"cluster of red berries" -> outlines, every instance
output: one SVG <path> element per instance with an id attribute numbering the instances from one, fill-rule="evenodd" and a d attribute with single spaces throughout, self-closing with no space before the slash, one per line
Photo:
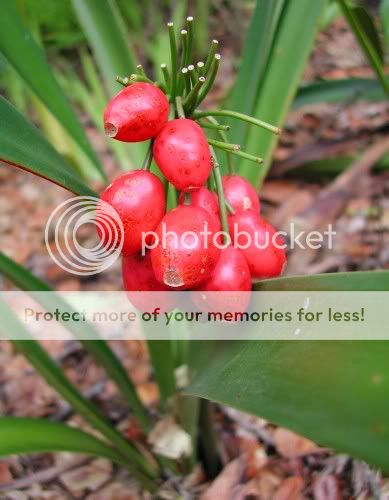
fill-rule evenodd
<path id="1" fill-rule="evenodd" d="M 273 228 L 259 215 L 260 206 L 256 191 L 246 179 L 238 175 L 225 175 L 216 183 L 218 194 L 210 189 L 209 178 L 212 170 L 219 167 L 211 151 L 207 137 L 196 119 L 181 117 L 169 120 L 169 100 L 165 93 L 153 83 L 142 81 L 129 84 L 109 102 L 104 114 L 104 124 L 107 135 L 123 142 L 137 142 L 151 140 L 152 154 L 145 168 L 131 171 L 120 176 L 102 192 L 101 199 L 115 209 L 123 224 L 123 272 L 124 288 L 128 291 L 166 291 L 170 290 L 223 291 L 249 292 L 252 287 L 252 280 L 278 276 L 285 265 L 286 257 Z M 166 193 L 165 186 L 158 176 L 148 170 L 152 158 L 167 181 L 180 193 L 177 207 L 166 212 Z M 108 242 L 110 235 L 100 228 L 99 237 Z M 146 242 L 152 248 L 145 253 L 142 247 Z M 226 239 L 226 233 L 229 229 L 230 243 Z M 223 216 L 228 207 L 228 218 Z M 208 308 L 218 305 L 207 303 Z"/>

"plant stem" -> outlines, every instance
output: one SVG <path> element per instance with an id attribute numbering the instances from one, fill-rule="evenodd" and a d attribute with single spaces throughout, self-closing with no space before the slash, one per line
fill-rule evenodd
<path id="1" fill-rule="evenodd" d="M 221 124 L 211 123 L 199 122 L 200 126 L 203 128 L 221 131 L 229 131 L 230 129 L 231 128 L 227 125 L 223 125 Z"/>
<path id="2" fill-rule="evenodd" d="M 194 65 L 192 64 L 188 66 L 188 72 L 189 74 L 192 87 L 195 85 L 198 80 L 198 77 L 197 72 Z"/>
<path id="3" fill-rule="evenodd" d="M 193 18 L 194 17 L 190 16 L 186 18 L 186 24 L 188 36 L 188 43 L 186 65 L 190 62 L 190 59 L 192 51 L 193 44 L 194 28 Z"/>
<path id="4" fill-rule="evenodd" d="M 213 410 L 212 403 L 204 399 L 200 399 L 200 416 L 199 414 L 200 440 L 204 458 L 205 467 L 210 479 L 214 479 L 220 471 L 220 463 L 217 451 L 217 440 L 215 434 L 213 423 Z"/>
<path id="5" fill-rule="evenodd" d="M 267 130 L 278 135 L 281 133 L 281 129 L 265 122 L 241 113 L 229 110 L 208 110 L 206 111 L 198 111 L 194 114 L 194 118 L 197 119 L 204 117 L 213 116 L 226 116 L 238 119 L 250 123 Z"/>
<path id="6" fill-rule="evenodd" d="M 119 76 L 116 76 L 115 80 L 119 83 L 124 86 L 128 86 L 130 82 L 129 81 L 128 77 L 122 77 L 118 75 Z"/>
<path id="7" fill-rule="evenodd" d="M 234 209 L 227 200 L 226 198 L 225 200 L 225 204 L 228 211 L 231 215 L 234 215 L 235 214 L 235 210 Z"/>
<path id="8" fill-rule="evenodd" d="M 163 74 L 166 85 L 170 92 L 171 92 L 172 88 L 172 84 L 169 72 L 166 64 L 161 64 L 160 66 Z"/>
<path id="9" fill-rule="evenodd" d="M 198 61 L 196 67 L 197 67 L 197 71 L 199 76 L 203 76 L 204 74 L 204 68 L 205 66 L 203 61 Z"/>
<path id="10" fill-rule="evenodd" d="M 185 83 L 184 76 L 182 72 L 183 69 L 187 67 L 185 63 L 186 59 L 186 55 L 188 48 L 188 35 L 186 30 L 181 30 L 182 46 L 181 58 L 181 62 L 180 66 L 181 72 L 179 73 L 178 82 L 178 88 L 177 92 L 180 96 L 181 95 L 185 87 Z"/>
<path id="11" fill-rule="evenodd" d="M 203 74 L 207 77 L 210 68 L 214 60 L 214 57 L 216 53 L 216 51 L 218 47 L 219 42 L 216 40 L 212 40 L 210 47 L 210 48 L 206 61 L 203 72 Z"/>
<path id="12" fill-rule="evenodd" d="M 200 77 L 186 97 L 184 102 L 184 106 L 187 112 L 188 116 L 190 116 L 192 112 L 196 105 L 197 99 L 198 94 L 205 81 L 205 77 Z"/>
<path id="13" fill-rule="evenodd" d="M 189 73 L 187 68 L 183 68 L 181 72 L 181 73 L 183 77 L 185 93 L 188 94 L 190 93 L 191 87 L 191 81 Z"/>
<path id="14" fill-rule="evenodd" d="M 146 76 L 141 75 L 137 74 L 133 73 L 135 74 L 131 74 L 130 79 L 129 77 L 130 83 L 139 82 L 144 82 L 154 84 L 156 83 L 154 82 Z"/>
<path id="15" fill-rule="evenodd" d="M 227 162 L 228 172 L 231 176 L 232 175 L 234 171 L 233 167 L 232 158 L 230 152 L 227 152 Z M 226 125 L 221 125 L 213 116 L 209 116 L 205 118 L 205 119 L 209 121 L 212 125 L 220 127 L 227 127 L 228 131 L 230 127 Z M 218 133 L 222 140 L 223 141 L 227 143 L 228 141 L 227 137 L 224 130 L 220 129 L 219 128 Z"/>
<path id="16" fill-rule="evenodd" d="M 199 105 L 205 98 L 211 89 L 214 83 L 218 70 L 221 57 L 220 54 L 215 54 L 213 63 L 211 67 L 210 73 L 206 73 L 206 81 L 198 97 L 197 101 L 197 105 Z"/>
<path id="17" fill-rule="evenodd" d="M 153 145 L 154 141 L 152 140 L 150 140 L 149 146 L 144 160 L 141 169 L 144 170 L 149 171 L 150 169 L 153 157 Z"/>
<path id="18" fill-rule="evenodd" d="M 176 96 L 175 102 L 176 104 L 176 111 L 179 118 L 185 118 L 185 114 L 182 102 L 182 97 L 180 96 Z"/>
<path id="19" fill-rule="evenodd" d="M 240 150 L 240 145 L 236 144 L 232 144 L 227 142 L 219 141 L 211 139 L 208 139 L 208 142 L 213 146 L 217 147 L 226 151 L 230 151 L 231 152 Z"/>
<path id="20" fill-rule="evenodd" d="M 168 25 L 169 37 L 171 57 L 171 73 L 172 77 L 171 96 L 172 101 L 174 102 L 176 96 L 177 84 L 177 50 L 175 34 L 174 30 L 174 26 L 172 22 L 169 22 Z"/>
<path id="21" fill-rule="evenodd" d="M 215 152 L 212 146 L 210 146 L 211 153 L 212 159 L 214 176 L 218 197 L 220 214 L 220 218 L 222 229 L 224 233 L 223 238 L 224 243 L 227 244 L 230 240 L 228 225 L 228 221 L 225 201 L 221 175 L 220 168 Z"/>
<path id="22" fill-rule="evenodd" d="M 139 75 L 144 77 L 148 77 L 147 76 L 142 65 L 140 64 L 136 66 L 138 76 Z"/>

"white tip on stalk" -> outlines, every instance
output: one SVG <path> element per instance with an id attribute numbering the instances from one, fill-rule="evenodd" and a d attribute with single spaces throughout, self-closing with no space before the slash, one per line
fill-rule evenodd
<path id="1" fill-rule="evenodd" d="M 181 31 L 181 35 L 187 35 L 188 32 L 186 31 L 188 30 L 182 29 Z"/>
<path id="2" fill-rule="evenodd" d="M 199 68 L 203 68 L 204 66 L 204 62 L 200 61 L 201 62 L 197 62 L 197 67 Z"/>
<path id="3" fill-rule="evenodd" d="M 199 81 L 203 83 L 204 83 L 206 79 L 204 78 L 206 77 L 201 77 L 203 76 L 199 77 Z"/>
<path id="4" fill-rule="evenodd" d="M 193 16 L 189 16 L 185 19 L 189 22 L 192 22 L 194 20 Z"/>
<path id="5" fill-rule="evenodd" d="M 214 39 L 213 41 L 212 39 L 212 43 L 218 45 L 219 44 L 218 40 Z"/>
<path id="6" fill-rule="evenodd" d="M 217 53 L 218 54 L 214 54 L 216 55 L 214 56 L 216 60 L 220 60 L 221 59 L 221 55 Z"/>
<path id="7" fill-rule="evenodd" d="M 188 66 L 188 70 L 191 71 L 193 71 L 195 69 L 194 64 L 193 66 L 192 64 Z"/>
<path id="8" fill-rule="evenodd" d="M 174 23 L 172 22 L 168 22 L 167 25 L 169 27 L 173 27 L 174 25 Z"/>
<path id="9" fill-rule="evenodd" d="M 161 69 L 164 69 L 168 66 L 164 63 L 163 63 L 160 65 Z"/>
<path id="10" fill-rule="evenodd" d="M 181 70 L 183 74 L 186 74 L 188 72 L 188 68 L 184 68 Z"/>

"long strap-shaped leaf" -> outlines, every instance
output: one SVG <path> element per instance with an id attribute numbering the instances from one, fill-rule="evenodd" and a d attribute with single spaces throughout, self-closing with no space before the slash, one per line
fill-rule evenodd
<path id="1" fill-rule="evenodd" d="M 389 97 L 389 80 L 386 75 L 383 60 L 379 36 L 375 29 L 374 22 L 363 8 L 358 6 L 355 7 L 351 5 L 345 0 L 337 0 L 348 22 L 368 60 L 375 72 L 387 96 Z"/>
<path id="2" fill-rule="evenodd" d="M 0 456 L 31 453 L 55 451 L 66 451 L 92 455 L 107 458 L 117 463 L 123 464 L 123 458 L 113 449 L 103 442 L 88 433 L 61 423 L 55 422 L 45 419 L 17 417 L 0 417 Z"/>
<path id="3" fill-rule="evenodd" d="M 151 477 L 155 476 L 153 469 L 150 464 L 137 449 L 124 439 L 122 435 L 107 421 L 96 406 L 90 401 L 84 398 L 78 390 L 68 379 L 60 368 L 49 356 L 39 343 L 33 340 L 26 328 L 2 300 L 0 300 L 0 312 L 1 322 L 0 329 L 5 336 L 11 335 L 15 338 L 12 341 L 17 349 L 23 354 L 37 371 L 47 382 L 51 386 L 77 411 L 83 416 L 85 420 L 104 435 L 117 449 L 123 457 L 123 459 L 127 458 L 133 465 L 133 473 L 138 476 L 141 481 L 144 475 Z M 21 337 L 27 340 L 17 340 Z"/>
<path id="4" fill-rule="evenodd" d="M 192 350 L 194 371 L 196 375 L 192 384 L 185 392 L 189 394 L 220 402 L 260 416 L 314 439 L 321 445 L 335 448 L 362 458 L 389 471 L 389 431 L 387 423 L 389 419 L 389 401 L 387 397 L 389 389 L 389 343 L 385 341 L 293 341 L 280 341 L 194 342 Z M 289 277 L 264 281 L 255 288 L 266 291 L 311 290 L 322 291 L 333 290 L 389 290 L 389 271 L 375 272 L 341 273 L 313 276 Z"/>
<path id="5" fill-rule="evenodd" d="M 111 95 L 117 93 L 119 89 L 115 79 L 115 75 L 127 75 L 135 71 L 135 64 L 131 55 L 132 50 L 129 44 L 125 26 L 119 10 L 112 0 L 106 0 L 97 2 L 94 0 L 72 0 L 73 6 L 79 21 L 86 34 L 93 51 L 106 84 L 107 89 Z"/>
<path id="6" fill-rule="evenodd" d="M 95 192 L 83 183 L 65 161 L 46 140 L 35 126 L 34 126 L 5 99 L 0 96 L 0 161 L 23 169 L 51 181 L 56 184 L 76 194 L 84 196 L 98 196 Z"/>
<path id="7" fill-rule="evenodd" d="M 141 424 L 145 432 L 149 431 L 151 427 L 151 422 L 138 396 L 134 385 L 129 378 L 127 373 L 120 361 L 104 340 L 98 339 L 99 334 L 91 324 L 87 323 L 64 322 L 63 325 L 73 333 L 80 341 L 88 351 L 103 368 L 120 390 L 124 399 L 128 402 L 130 407 Z M 0 272 L 9 279 L 17 286 L 23 290 L 30 292 L 38 291 L 41 292 L 52 292 L 45 294 L 35 294 L 34 296 L 43 306 L 49 310 L 54 310 L 58 307 L 61 310 L 72 312 L 70 306 L 61 299 L 49 285 L 38 278 L 28 270 L 0 252 Z"/>
<path id="8" fill-rule="evenodd" d="M 56 80 L 45 58 L 44 54 L 24 25 L 17 12 L 15 2 L 11 0 L 2 0 L 1 5 L 0 28 L 0 51 L 14 67 L 31 89 L 48 108 L 93 162 L 101 177 L 105 178 L 101 165 L 96 155 L 91 147 L 81 126 Z"/>
<path id="9" fill-rule="evenodd" d="M 312 47 L 317 25 L 326 0 L 299 0 L 297 1 L 288 1 L 283 9 L 265 72 L 259 90 L 259 94 L 254 109 L 253 116 L 276 126 L 281 127 L 298 86 L 307 57 Z M 273 134 L 255 127 L 250 127 L 245 147 L 247 151 L 254 152 L 265 160 L 262 166 L 255 166 L 245 160 L 241 164 L 238 172 L 245 176 L 255 185 L 260 185 L 270 168 L 272 155 L 277 139 Z"/>
<path id="10" fill-rule="evenodd" d="M 268 60 L 279 20 L 284 4 L 285 0 L 257 0 L 245 41 L 242 57 L 237 78 L 234 84 L 232 91 L 227 100 L 228 103 L 227 108 L 251 115 L 253 111 L 264 72 L 268 64 Z M 247 125 L 246 123 L 233 121 L 229 137 L 231 142 L 240 144 L 243 140 Z"/>

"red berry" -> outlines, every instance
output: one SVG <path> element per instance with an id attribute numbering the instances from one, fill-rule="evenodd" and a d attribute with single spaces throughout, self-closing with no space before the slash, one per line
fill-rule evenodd
<path id="1" fill-rule="evenodd" d="M 130 255 L 140 251 L 144 242 L 143 239 L 143 233 L 154 230 L 164 215 L 166 206 L 164 188 L 162 183 L 158 177 L 152 173 L 142 170 L 135 170 L 120 176 L 109 186 L 104 190 L 100 197 L 101 200 L 107 203 L 115 209 L 123 224 L 124 234 L 124 242 L 122 251 L 123 255 Z M 103 225 L 98 225 L 97 229 L 99 236 L 104 242 L 108 242 L 111 235 L 111 231 Z M 145 240 L 150 243 L 150 236 Z M 97 221 L 99 215 L 97 211 Z"/>
<path id="2" fill-rule="evenodd" d="M 279 276 L 284 268 L 286 261 L 285 251 L 282 247 L 283 241 L 274 228 L 252 210 L 239 212 L 229 217 L 229 226 L 235 248 L 239 249 L 245 258 L 249 266 L 250 271 L 253 278 L 266 278 Z"/>
<path id="3" fill-rule="evenodd" d="M 220 258 L 209 280 L 196 289 L 192 294 L 194 303 L 201 309 L 216 312 L 242 312 L 246 310 L 249 304 L 250 298 L 250 293 L 240 293 L 243 292 L 250 292 L 252 287 L 250 269 L 244 257 L 240 251 L 231 246 L 221 250 Z M 194 293 L 199 291 L 208 293 Z M 219 292 L 229 292 L 227 293 L 217 293 Z"/>
<path id="4" fill-rule="evenodd" d="M 148 311 L 153 310 L 157 307 L 161 307 L 163 311 L 171 310 L 176 306 L 175 293 L 167 286 L 158 282 L 155 277 L 152 267 L 150 254 L 149 252 L 143 257 L 139 254 L 123 257 L 122 264 L 122 275 L 124 288 L 131 303 L 140 311 Z M 164 292 L 156 294 L 144 293 L 137 292 Z M 166 293 L 169 289 L 171 293 Z"/>
<path id="5" fill-rule="evenodd" d="M 210 191 L 205 187 L 201 187 L 200 189 L 191 193 L 191 205 L 199 207 L 205 209 L 209 213 L 217 218 L 218 224 L 220 224 L 218 198 L 215 192 Z M 181 192 L 179 198 L 179 203 L 184 205 L 185 197 L 184 192 Z"/>
<path id="6" fill-rule="evenodd" d="M 147 140 L 156 136 L 167 122 L 169 110 L 169 103 L 166 96 L 159 88 L 152 84 L 140 82 L 132 84 L 122 90 L 114 97 L 109 102 L 104 112 L 104 127 L 107 135 L 120 141 L 129 142 L 138 142 Z"/>
<path id="7" fill-rule="evenodd" d="M 194 120 L 181 118 L 168 122 L 156 138 L 153 151 L 155 160 L 158 166 L 169 182 L 173 184 L 178 190 L 187 192 L 198 189 L 204 185 L 210 173 L 211 167 L 211 157 L 207 139 L 200 126 Z"/>
<path id="8" fill-rule="evenodd" d="M 151 250 L 151 256 L 154 272 L 158 281 L 176 288 L 192 288 L 199 285 L 208 279 L 218 260 L 220 251 L 216 244 L 214 235 L 218 230 L 214 218 L 202 208 L 193 206 L 180 205 L 165 215 L 161 222 L 156 230 L 158 242 L 157 246 Z"/>
<path id="9" fill-rule="evenodd" d="M 253 186 L 244 177 L 237 175 L 230 175 L 226 176 L 223 176 L 222 180 L 225 197 L 235 211 L 237 212 L 251 209 L 258 213 L 260 210 L 260 204 L 258 196 Z"/>

